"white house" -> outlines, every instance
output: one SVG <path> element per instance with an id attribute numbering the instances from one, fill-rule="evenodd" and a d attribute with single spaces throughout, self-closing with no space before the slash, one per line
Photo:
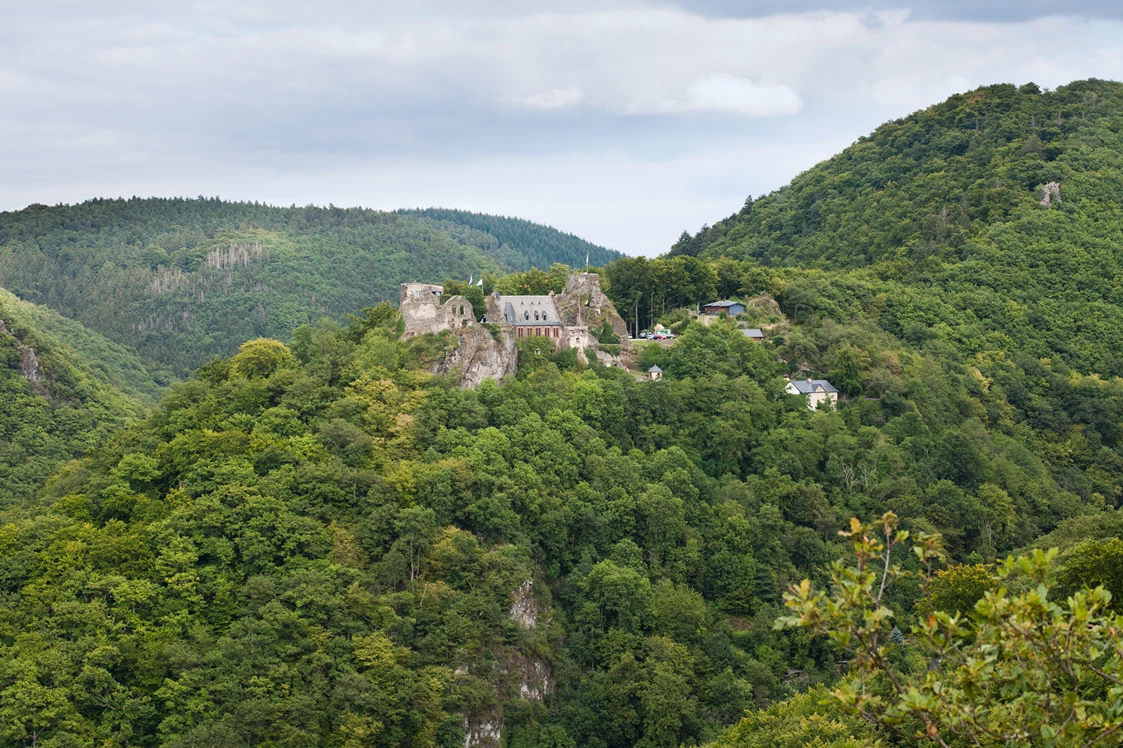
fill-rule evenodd
<path id="1" fill-rule="evenodd" d="M 832 408 L 837 405 L 838 391 L 828 380 L 805 379 L 807 380 L 794 380 L 788 381 L 785 387 L 785 392 L 792 395 L 807 395 L 808 405 L 811 410 L 817 409 L 821 404 L 826 403 Z"/>
<path id="2" fill-rule="evenodd" d="M 649 376 L 652 381 L 657 381 L 661 379 L 663 372 L 661 368 L 654 364 L 648 371 Z"/>

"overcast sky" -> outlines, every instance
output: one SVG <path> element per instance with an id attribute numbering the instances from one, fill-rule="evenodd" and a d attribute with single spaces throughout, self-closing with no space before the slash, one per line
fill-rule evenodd
<path id="1" fill-rule="evenodd" d="M 1032 81 L 1048 88 L 1086 77 L 1123 79 L 1123 3 L 1109 0 L 1056 0 L 846 3 L 823 0 L 560 1 L 400 0 L 203 0 L 156 2 L 149 0 L 0 0 L 0 211 L 104 196 L 203 195 L 272 202 L 377 207 L 449 206 L 526 217 L 636 255 L 664 252 L 679 234 L 735 212 L 746 195 L 769 192 L 884 122 L 982 84 Z"/>

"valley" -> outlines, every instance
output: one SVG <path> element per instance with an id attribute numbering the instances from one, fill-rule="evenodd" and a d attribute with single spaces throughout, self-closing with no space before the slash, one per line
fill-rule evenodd
<path id="1" fill-rule="evenodd" d="M 1069 742 L 1116 739 L 1118 650 L 1107 632 L 1123 601 L 1123 84 L 1090 79 L 1059 87 L 989 85 L 884 125 L 837 155 L 651 258 L 623 256 L 530 222 L 435 209 L 393 213 L 196 200 L 100 200 L 0 215 L 0 450 L 0 742 L 13 745 L 465 746 L 469 748 L 921 746 L 932 737 L 997 745 L 962 713 L 985 697 L 997 729 L 1054 730 Z M 1017 647 L 1050 647 L 1065 668 L 1085 655 L 1062 651 L 1067 622 L 1083 619 L 1090 667 L 1042 688 L 1034 678 L 1055 670 L 958 666 L 974 641 L 1009 647 L 1016 615 L 1044 634 Z M 925 631 L 979 610 L 962 644 L 935 653 Z M 999 587 L 1012 607 L 985 620 Z M 633 339 L 656 325 L 674 338 Z"/>

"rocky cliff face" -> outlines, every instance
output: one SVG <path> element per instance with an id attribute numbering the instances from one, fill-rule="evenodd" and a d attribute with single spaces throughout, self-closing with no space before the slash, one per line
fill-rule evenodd
<path id="1" fill-rule="evenodd" d="M 4 320 L 0 319 L 0 336 L 4 336 L 13 341 L 20 358 L 20 374 L 30 385 L 33 392 L 45 396 L 49 394 L 46 386 L 38 357 L 33 347 L 25 344 L 8 329 Z"/>
<path id="2" fill-rule="evenodd" d="M 433 366 L 432 371 L 436 374 L 446 374 L 459 372 L 461 387 L 474 388 L 488 378 L 492 378 L 498 381 L 509 375 L 514 375 L 517 370 L 517 352 L 514 337 L 507 333 L 500 333 L 500 340 L 496 340 L 487 328 L 476 326 L 458 331 L 458 347 L 447 354 Z"/>
<path id="3" fill-rule="evenodd" d="M 569 276 L 565 290 L 554 299 L 564 324 L 568 326 L 575 325 L 585 325 L 591 331 L 599 330 L 606 319 L 616 335 L 623 337 L 628 337 L 627 325 L 617 312 L 611 301 L 602 291 L 600 275 L 592 273 L 577 273 Z"/>
<path id="4" fill-rule="evenodd" d="M 543 702 L 553 686 L 549 665 L 540 655 L 544 627 L 548 627 L 552 616 L 549 606 L 539 602 L 534 595 L 534 582 L 528 578 L 514 590 L 508 616 L 520 629 L 520 644 L 496 648 L 486 662 L 472 663 L 471 668 L 475 674 L 493 684 L 499 698 L 497 703 L 485 709 L 465 715 L 465 748 L 500 748 L 504 722 L 504 707 L 518 701 L 529 702 Z M 537 639 L 537 646 L 530 644 Z"/>

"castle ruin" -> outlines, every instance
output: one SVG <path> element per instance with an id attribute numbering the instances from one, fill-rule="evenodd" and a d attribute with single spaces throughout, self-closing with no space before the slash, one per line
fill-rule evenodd
<path id="1" fill-rule="evenodd" d="M 557 348 L 575 348 L 580 350 L 598 344 L 593 331 L 604 330 L 605 323 L 621 339 L 627 339 L 627 327 L 601 289 L 601 277 L 594 273 L 574 273 L 569 276 L 565 289 L 561 294 L 535 295 L 505 295 L 495 292 L 486 298 L 487 312 L 480 320 L 475 320 L 470 302 L 462 296 L 454 296 L 443 299 L 443 286 L 418 283 L 406 283 L 401 286 L 401 311 L 404 319 L 406 336 L 461 330 L 479 324 L 498 325 L 501 332 L 517 339 L 540 337 L 550 339 Z"/>
<path id="2" fill-rule="evenodd" d="M 400 308 L 405 324 L 405 336 L 442 332 L 448 330 L 455 331 L 475 325 L 473 309 L 469 301 L 462 296 L 452 296 L 442 302 L 443 287 L 439 285 L 416 283 L 401 284 L 400 299 Z"/>

